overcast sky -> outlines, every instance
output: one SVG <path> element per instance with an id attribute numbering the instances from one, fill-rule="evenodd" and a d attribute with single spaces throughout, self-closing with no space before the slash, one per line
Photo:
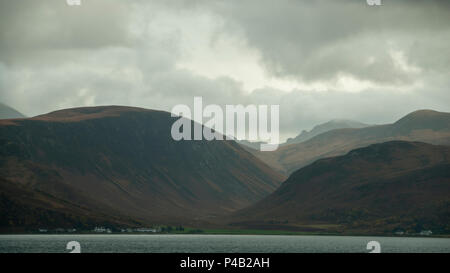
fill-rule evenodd
<path id="1" fill-rule="evenodd" d="M 365 0 L 332 1 L 292 0 L 216 1 L 82 0 L 82 6 L 68 6 L 65 0 L 0 0 L 0 101 L 30 116 L 70 107 L 101 105 L 129 105 L 170 111 L 175 104 L 192 104 L 193 96 L 203 96 L 205 103 L 228 104 L 280 104 L 280 123 L 282 138 L 294 135 L 319 123 L 338 118 L 352 119 L 368 123 L 391 123 L 411 111 L 424 108 L 450 112 L 450 1 L 382 0 L 383 6 L 368 6 Z"/>

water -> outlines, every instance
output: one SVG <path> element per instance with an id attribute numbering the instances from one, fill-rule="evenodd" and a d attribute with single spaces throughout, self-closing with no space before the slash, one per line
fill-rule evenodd
<path id="1" fill-rule="evenodd" d="M 275 252 L 293 253 L 340 252 L 370 252 L 366 248 L 368 242 L 373 240 L 379 242 L 381 246 L 381 252 L 450 252 L 450 239 L 444 238 L 415 238 L 393 237 L 363 237 L 341 236 L 297 236 L 267 235 L 0 235 L 0 253 L 23 252 L 39 253 L 44 252 L 69 252 L 66 248 L 66 244 L 70 241 L 78 241 L 81 246 L 81 252 L 111 253 L 118 252 L 170 253 L 174 252 L 181 253 L 227 253 L 240 252 L 244 253 Z"/>

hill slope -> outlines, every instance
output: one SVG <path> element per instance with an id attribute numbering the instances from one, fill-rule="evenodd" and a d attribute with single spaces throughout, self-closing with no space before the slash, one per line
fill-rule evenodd
<path id="1" fill-rule="evenodd" d="M 416 232 L 426 228 L 441 233 L 450 233 L 450 147 L 433 145 L 417 142 L 393 141 L 353 150 L 346 155 L 319 160 L 293 173 L 274 193 L 252 206 L 236 213 L 233 220 L 234 224 L 249 227 L 270 227 L 326 230 L 331 231 L 356 231 L 364 233 L 391 233 L 398 229 Z"/>
<path id="2" fill-rule="evenodd" d="M 25 118 L 25 116 L 16 110 L 4 104 L 0 103 L 0 119 L 6 119 L 21 118 Z"/>
<path id="3" fill-rule="evenodd" d="M 345 129 L 337 129 L 320 134 L 305 142 L 283 146 L 273 152 L 261 152 L 247 149 L 268 164 L 279 171 L 288 174 L 321 158 L 340 155 L 344 154 L 353 149 L 367 146 L 371 144 L 395 140 L 414 141 L 418 141 L 440 145 L 446 145 L 450 144 L 450 113 L 446 113 L 427 110 L 421 110 L 409 114 L 396 122 L 392 124 L 373 126 L 363 128 Z"/>
<path id="4" fill-rule="evenodd" d="M 0 121 L 0 189 L 2 217 L 0 221 L 3 227 L 32 226 L 59 226 L 74 223 L 81 225 L 108 221 L 119 224 L 152 223 L 173 223 L 194 224 L 200 221 L 207 221 L 211 217 L 243 207 L 266 196 L 278 187 L 283 178 L 233 141 L 173 141 L 169 131 L 176 118 L 172 118 L 169 113 L 136 108 L 110 106 L 71 109 L 59 111 L 28 119 Z"/>
<path id="5" fill-rule="evenodd" d="M 342 119 L 335 119 L 322 124 L 316 126 L 310 131 L 302 131 L 299 135 L 294 138 L 290 138 L 282 145 L 287 145 L 291 144 L 300 143 L 308 140 L 320 134 L 333 130 L 337 129 L 350 128 L 361 128 L 368 127 L 369 125 L 357 121 Z"/>

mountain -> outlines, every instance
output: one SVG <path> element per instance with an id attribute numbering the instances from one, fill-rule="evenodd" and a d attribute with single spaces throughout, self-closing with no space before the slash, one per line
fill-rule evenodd
<path id="1" fill-rule="evenodd" d="M 412 232 L 418 232 L 429 229 L 438 233 L 450 233 L 450 147 L 434 145 L 417 142 L 392 141 L 353 150 L 343 156 L 321 159 L 295 172 L 272 194 L 248 208 L 238 211 L 234 216 L 234 225 L 248 228 L 263 227 L 276 229 L 315 230 L 340 232 L 379 233 L 390 233 L 400 230 Z"/>
<path id="2" fill-rule="evenodd" d="M 318 135 L 305 142 L 282 146 L 277 150 L 273 152 L 263 152 L 247 149 L 278 171 L 288 174 L 321 158 L 342 155 L 353 149 L 367 146 L 371 144 L 385 142 L 394 140 L 417 141 L 440 145 L 446 145 L 450 144 L 450 113 L 439 112 L 430 110 L 420 110 L 409 114 L 392 124 L 372 126 L 363 128 L 352 128 L 332 130 Z"/>
<path id="3" fill-rule="evenodd" d="M 332 130 L 346 128 L 362 128 L 370 126 L 370 125 L 362 123 L 357 121 L 342 119 L 336 119 L 320 124 L 316 126 L 310 131 L 303 130 L 299 135 L 294 138 L 287 139 L 286 143 L 281 145 L 287 145 L 296 143 L 300 143 L 308 140 L 318 135 Z"/>
<path id="4" fill-rule="evenodd" d="M 264 197 L 275 190 L 284 178 L 233 141 L 174 141 L 171 137 L 171 127 L 176 118 L 171 117 L 170 113 L 131 107 L 105 106 L 68 109 L 26 119 L 0 121 L 0 224 L 2 228 L 68 226 L 91 227 L 97 224 L 136 225 L 162 223 L 174 223 L 191 225 L 217 217 L 221 214 L 242 208 Z"/>
<path id="5" fill-rule="evenodd" d="M 6 119 L 21 118 L 25 118 L 25 116 L 16 110 L 4 104 L 0 103 L 0 119 Z"/>

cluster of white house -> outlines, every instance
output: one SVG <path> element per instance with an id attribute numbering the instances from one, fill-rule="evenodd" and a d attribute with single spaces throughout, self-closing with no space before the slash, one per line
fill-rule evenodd
<path id="1" fill-rule="evenodd" d="M 161 232 L 161 228 L 157 227 L 158 228 L 148 228 L 142 227 L 144 228 L 122 228 L 120 231 L 123 233 L 134 233 L 138 232 L 147 233 L 154 233 Z M 72 233 L 77 231 L 77 230 L 73 228 L 67 229 L 60 228 L 49 230 L 45 228 L 42 228 L 38 229 L 38 232 L 43 233 L 53 232 L 60 233 Z M 96 233 L 112 233 L 112 231 L 110 228 L 102 227 L 95 227 L 92 231 Z"/>
<path id="2" fill-rule="evenodd" d="M 408 232 L 402 231 L 398 231 L 394 233 L 397 235 L 415 235 L 426 236 L 430 236 L 434 233 L 430 230 L 423 230 L 419 233 L 417 233 L 409 234 Z"/>

